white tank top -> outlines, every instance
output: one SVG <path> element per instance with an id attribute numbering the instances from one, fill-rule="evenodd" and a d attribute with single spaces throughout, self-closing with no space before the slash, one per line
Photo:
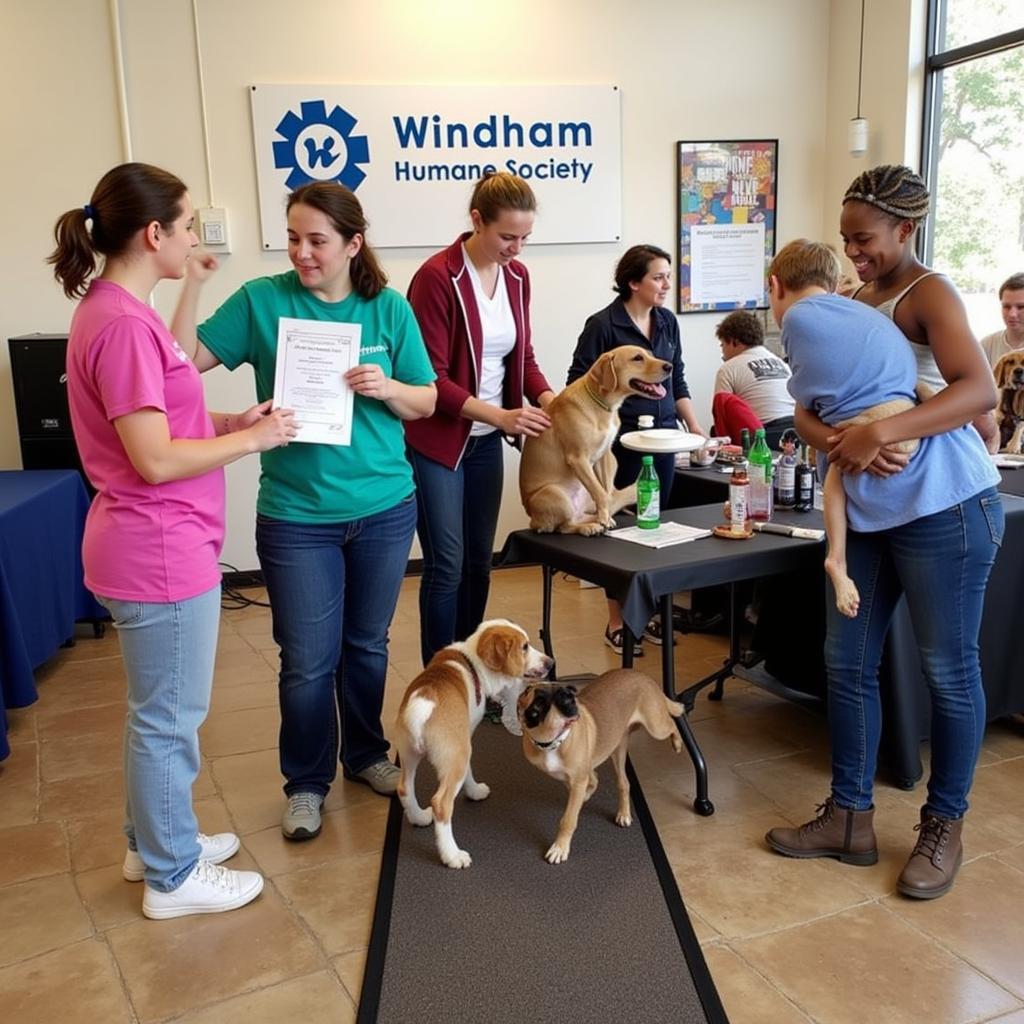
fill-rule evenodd
<path id="1" fill-rule="evenodd" d="M 929 345 L 906 340 L 915 358 L 917 369 L 917 379 L 937 393 L 947 387 L 947 383 L 938 368 Z M 879 312 L 895 322 L 895 311 L 898 304 L 920 281 L 930 276 L 941 276 L 937 271 L 928 271 L 916 279 L 895 296 L 874 307 Z M 853 294 L 852 299 L 856 297 L 863 288 L 863 283 Z"/>

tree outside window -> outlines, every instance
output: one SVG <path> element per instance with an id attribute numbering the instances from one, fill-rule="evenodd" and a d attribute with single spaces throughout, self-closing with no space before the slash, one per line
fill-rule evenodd
<path id="1" fill-rule="evenodd" d="M 938 114 L 938 129 L 929 163 L 933 169 L 934 219 L 931 229 L 931 265 L 950 276 L 963 294 L 972 328 L 979 337 L 1002 327 L 997 294 L 1000 283 L 1013 273 L 1024 272 L 1024 60 L 1024 44 L 996 53 L 977 57 L 934 72 Z M 936 0 L 938 60 L 946 52 L 1024 28 L 1024 5 L 1018 0 Z"/>

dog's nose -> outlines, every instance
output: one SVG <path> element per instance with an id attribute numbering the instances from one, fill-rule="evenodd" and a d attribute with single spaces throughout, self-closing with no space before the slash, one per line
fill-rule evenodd
<path id="1" fill-rule="evenodd" d="M 670 373 L 672 369 L 672 364 L 666 362 L 662 362 L 662 371 L 666 373 Z"/>

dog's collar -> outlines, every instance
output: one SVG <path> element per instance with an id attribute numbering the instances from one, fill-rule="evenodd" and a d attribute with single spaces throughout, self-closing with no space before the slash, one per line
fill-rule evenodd
<path id="1" fill-rule="evenodd" d="M 592 391 L 588 383 L 584 382 L 584 389 L 593 401 L 605 411 L 611 412 L 611 406 L 596 394 Z"/>
<path id="2" fill-rule="evenodd" d="M 482 699 L 482 689 L 480 680 L 474 665 L 469 657 L 461 651 L 456 650 L 452 652 L 460 657 L 468 668 L 473 679 L 476 704 L 480 706 Z"/>
<path id="3" fill-rule="evenodd" d="M 537 748 L 546 752 L 550 752 L 558 749 L 565 741 L 568 737 L 573 725 L 577 719 L 571 719 L 562 732 L 553 740 L 546 742 L 540 742 L 531 736 L 531 740 Z"/>

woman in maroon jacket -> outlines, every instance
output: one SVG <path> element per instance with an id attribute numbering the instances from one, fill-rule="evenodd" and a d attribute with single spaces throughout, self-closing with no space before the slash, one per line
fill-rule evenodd
<path id="1" fill-rule="evenodd" d="M 530 285 L 526 268 L 516 260 L 532 230 L 537 201 L 527 183 L 513 174 L 489 173 L 478 181 L 469 204 L 473 230 L 427 260 L 413 277 L 408 294 L 437 376 L 437 408 L 431 418 L 405 424 L 407 442 L 418 491 L 418 532 L 424 560 L 420 592 L 421 648 L 424 665 L 441 648 L 472 633 L 484 616 L 503 480 L 502 439 L 537 435 L 551 424 L 543 408 L 555 397 L 536 362 L 531 342 L 529 315 Z"/>

